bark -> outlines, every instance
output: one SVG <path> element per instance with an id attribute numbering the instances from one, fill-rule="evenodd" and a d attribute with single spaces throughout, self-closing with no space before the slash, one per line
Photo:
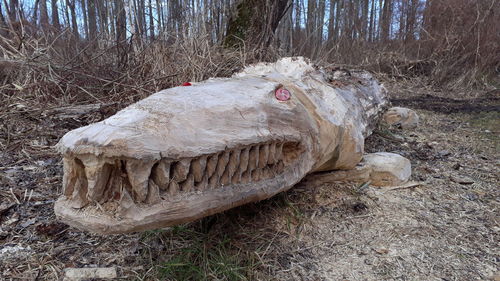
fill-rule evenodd
<path id="1" fill-rule="evenodd" d="M 79 33 L 77 19 L 76 13 L 75 2 L 77 0 L 66 0 L 66 4 L 70 11 L 71 15 L 71 21 L 72 31 L 76 40 L 79 40 Z"/>
<path id="2" fill-rule="evenodd" d="M 126 37 L 126 13 L 124 4 L 124 0 L 114 0 L 115 10 L 114 9 L 115 15 L 115 23 L 116 39 L 117 45 L 121 45 L 121 44 L 125 43 Z"/>
<path id="3" fill-rule="evenodd" d="M 316 4 L 317 0 L 308 0 L 307 14 L 306 25 L 306 34 L 307 40 L 310 44 L 311 43 L 315 41 L 314 31 L 316 27 Z"/>
<path id="4" fill-rule="evenodd" d="M 19 8 L 19 4 L 18 0 L 10 0 L 9 2 L 9 6 L 8 13 L 9 21 L 12 23 L 16 22 L 18 19 Z"/>
<path id="5" fill-rule="evenodd" d="M 158 25 L 157 27 L 158 33 L 161 37 L 161 35 L 165 30 L 165 24 L 163 8 L 163 2 L 159 0 L 156 0 L 157 11 Z"/>
<path id="6" fill-rule="evenodd" d="M 406 19 L 405 39 L 408 43 L 408 41 L 414 41 L 415 39 L 415 28 L 417 13 L 419 2 L 418 0 L 410 0 L 411 2 L 409 7 Z"/>
<path id="7" fill-rule="evenodd" d="M 261 49 L 266 49 L 270 44 L 280 21 L 284 15 L 288 7 L 288 0 L 279 0 L 275 1 L 267 0 L 241 0 L 238 4 L 234 15 L 229 19 L 224 45 L 227 47 L 232 47 L 241 46 L 243 41 L 247 47 L 255 47 Z"/>
<path id="8" fill-rule="evenodd" d="M 34 8 L 32 16 L 32 22 L 34 26 L 37 26 L 38 24 L 38 16 L 39 4 L 39 0 L 35 0 L 34 4 Z"/>
<path id="9" fill-rule="evenodd" d="M 2 1 L 0 1 L 0 34 L 2 34 L 4 32 L 3 27 L 4 29 L 7 25 L 6 19 L 4 17 L 2 7 Z"/>
<path id="10" fill-rule="evenodd" d="M 152 1 L 150 0 L 148 1 L 149 15 L 149 28 L 150 40 L 154 40 L 155 34 L 154 21 L 152 5 Z"/>
<path id="11" fill-rule="evenodd" d="M 84 28 L 85 37 L 88 41 L 89 37 L 88 18 L 87 11 L 86 0 L 80 0 L 80 3 L 82 11 L 82 16 L 83 18 Z"/>
<path id="12" fill-rule="evenodd" d="M 383 9 L 382 8 L 381 27 L 381 40 L 385 42 L 389 40 L 390 39 L 390 35 L 392 19 L 392 0 L 384 0 Z"/>
<path id="13" fill-rule="evenodd" d="M 336 2 L 337 4 L 337 0 L 330 0 L 329 18 L 328 25 L 328 41 L 331 42 L 333 41 L 336 36 L 336 34 L 334 34 L 335 20 L 335 15 L 334 17 Z"/>
<path id="14" fill-rule="evenodd" d="M 105 6 L 105 4 L 103 0 L 95 0 L 97 13 L 98 17 L 99 32 L 104 35 L 108 35 L 109 34 L 107 14 L 107 10 Z M 102 36 L 105 38 L 108 36 Z"/>
<path id="15" fill-rule="evenodd" d="M 47 7 L 47 0 L 40 0 L 39 4 L 40 6 L 40 23 L 43 30 L 47 30 L 49 27 L 49 19 Z"/>
<path id="16" fill-rule="evenodd" d="M 376 0 L 372 0 L 371 3 L 370 15 L 369 32 L 368 38 L 369 42 L 373 42 L 375 38 L 375 18 L 374 18 L 376 14 L 375 11 L 375 4 Z"/>
<path id="17" fill-rule="evenodd" d="M 52 23 L 53 27 L 58 30 L 60 29 L 60 25 L 59 12 L 57 2 L 57 0 L 51 0 L 51 5 Z"/>
<path id="18" fill-rule="evenodd" d="M 335 24 L 334 29 L 334 33 L 337 37 L 335 40 L 338 41 L 338 38 L 340 35 L 341 22 L 342 16 L 341 18 L 341 13 L 344 7 L 343 5 L 344 1 L 345 0 L 336 0 L 337 2 L 336 9 Z"/>
<path id="19" fill-rule="evenodd" d="M 399 20 L 399 24 L 398 39 L 400 40 L 404 40 L 405 36 L 406 24 L 406 18 L 408 10 L 407 9 L 407 0 L 402 0 L 400 1 Z"/>
<path id="20" fill-rule="evenodd" d="M 88 11 L 89 36 L 89 40 L 94 44 L 96 43 L 97 35 L 97 27 L 96 6 L 96 0 L 88 0 L 88 8 L 87 13 Z"/>
<path id="21" fill-rule="evenodd" d="M 323 37 L 325 10 L 326 5 L 325 0 L 319 0 L 318 5 L 317 14 L 316 33 L 316 38 L 317 49 L 323 42 Z"/>
<path id="22" fill-rule="evenodd" d="M 135 7 L 134 11 L 136 23 L 136 29 L 138 38 L 142 39 L 146 34 L 145 26 L 144 21 L 144 12 L 142 6 L 144 0 L 134 0 L 134 7 Z"/>
<path id="23" fill-rule="evenodd" d="M 362 40 L 366 41 L 368 39 L 369 35 L 369 0 L 362 0 L 362 16 L 360 20 L 362 24 L 361 34 Z"/>
<path id="24" fill-rule="evenodd" d="M 124 5 L 124 0 L 114 0 L 115 10 L 114 9 L 115 15 L 115 21 L 116 41 L 118 60 L 120 67 L 124 66 L 126 63 L 126 52 L 127 54 L 126 45 L 126 13 Z"/>
<path id="25" fill-rule="evenodd" d="M 300 2 L 300 0 L 298 4 L 296 0 L 295 5 L 295 32 L 299 32 L 301 29 L 301 24 L 302 12 Z"/>

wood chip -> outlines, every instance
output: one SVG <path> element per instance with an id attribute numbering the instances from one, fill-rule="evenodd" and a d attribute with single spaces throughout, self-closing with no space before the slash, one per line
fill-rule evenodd
<path id="1" fill-rule="evenodd" d="M 117 271 L 115 267 L 111 267 L 107 268 L 65 268 L 65 280 L 78 280 L 98 278 L 107 279 L 117 278 Z"/>

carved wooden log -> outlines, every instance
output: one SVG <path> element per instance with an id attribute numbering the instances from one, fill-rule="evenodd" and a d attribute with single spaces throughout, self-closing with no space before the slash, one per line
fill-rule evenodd
<path id="1" fill-rule="evenodd" d="M 268 198 L 291 187 L 310 172 L 354 168 L 362 157 L 365 137 L 369 134 L 386 104 L 385 91 L 369 73 L 316 68 L 301 58 L 285 58 L 275 63 L 252 65 L 231 78 L 206 80 L 188 87 L 176 87 L 159 92 L 126 108 L 104 121 L 71 131 L 62 138 L 58 147 L 64 158 L 63 194 L 55 204 L 55 213 L 60 219 L 75 227 L 97 233 L 120 233 L 164 227 L 190 221 L 244 204 Z"/>

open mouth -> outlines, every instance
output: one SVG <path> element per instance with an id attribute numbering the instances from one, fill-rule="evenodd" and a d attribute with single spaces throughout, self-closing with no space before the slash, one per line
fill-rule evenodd
<path id="1" fill-rule="evenodd" d="M 304 151 L 299 141 L 291 141 L 274 140 L 267 142 L 236 147 L 210 154 L 201 155 L 196 157 L 172 159 L 164 158 L 154 161 L 145 161 L 128 158 L 118 158 L 98 157 L 89 154 L 66 156 L 64 162 L 65 175 L 63 181 L 65 200 L 64 209 L 71 209 L 76 212 L 91 208 L 100 212 L 92 212 L 94 216 L 106 215 L 119 219 L 123 218 L 125 212 L 132 204 L 135 210 L 140 209 L 147 209 L 153 206 L 183 201 L 188 205 L 193 201 L 193 197 L 208 198 L 210 193 L 216 194 L 221 192 L 230 194 L 250 192 L 254 189 L 259 188 L 259 184 L 271 179 L 279 178 L 290 171 L 295 175 L 294 169 Z"/>

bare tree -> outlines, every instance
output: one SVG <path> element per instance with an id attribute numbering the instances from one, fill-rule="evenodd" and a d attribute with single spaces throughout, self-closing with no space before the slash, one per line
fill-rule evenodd
<path id="1" fill-rule="evenodd" d="M 47 0 L 39 0 L 40 9 L 40 23 L 42 27 L 42 29 L 47 30 L 49 26 L 49 19 L 47 7 Z"/>
<path id="2" fill-rule="evenodd" d="M 60 29 L 59 8 L 58 10 L 57 0 L 51 0 L 51 8 L 52 26 L 57 29 Z"/>
<path id="3" fill-rule="evenodd" d="M 268 0 L 241 0 L 238 4 L 234 15 L 229 19 L 226 36 L 224 42 L 225 46 L 239 46 L 244 41 L 246 45 L 264 49 L 268 47 L 273 39 L 275 31 L 280 21 L 289 7 L 289 0 L 278 0 L 274 1 Z"/>
<path id="4" fill-rule="evenodd" d="M 86 0 L 80 0 L 80 4 L 82 12 L 82 16 L 84 25 L 84 31 L 86 40 L 87 39 L 89 39 L 89 35 L 88 20 L 88 16 L 87 9 Z"/>
<path id="5" fill-rule="evenodd" d="M 380 25 L 381 25 L 381 39 L 384 41 L 388 41 L 390 37 L 391 26 L 392 20 L 392 11 L 393 5 L 392 0 L 384 0 L 383 3 L 382 13 Z"/>
<path id="6" fill-rule="evenodd" d="M 88 11 L 87 9 L 88 14 L 89 34 L 89 40 L 94 44 L 97 37 L 97 26 L 96 9 L 96 5 L 95 0 L 88 0 Z"/>
<path id="7" fill-rule="evenodd" d="M 66 0 L 66 5 L 69 9 L 71 14 L 71 19 L 72 31 L 74 35 L 74 36 L 77 40 L 79 39 L 79 35 L 77 19 L 76 11 L 75 6 L 75 1 L 77 0 Z"/>
<path id="8" fill-rule="evenodd" d="M 153 12 L 152 1 L 150 0 L 148 0 L 149 16 L 149 29 L 150 39 L 153 40 L 154 40 L 155 35 L 154 20 Z"/>
<path id="9" fill-rule="evenodd" d="M 5 28 L 7 25 L 7 23 L 4 17 L 2 7 L 2 3 L 0 0 L 0 30 L 1 28 L 0 32 L 2 32 L 3 28 Z"/>

